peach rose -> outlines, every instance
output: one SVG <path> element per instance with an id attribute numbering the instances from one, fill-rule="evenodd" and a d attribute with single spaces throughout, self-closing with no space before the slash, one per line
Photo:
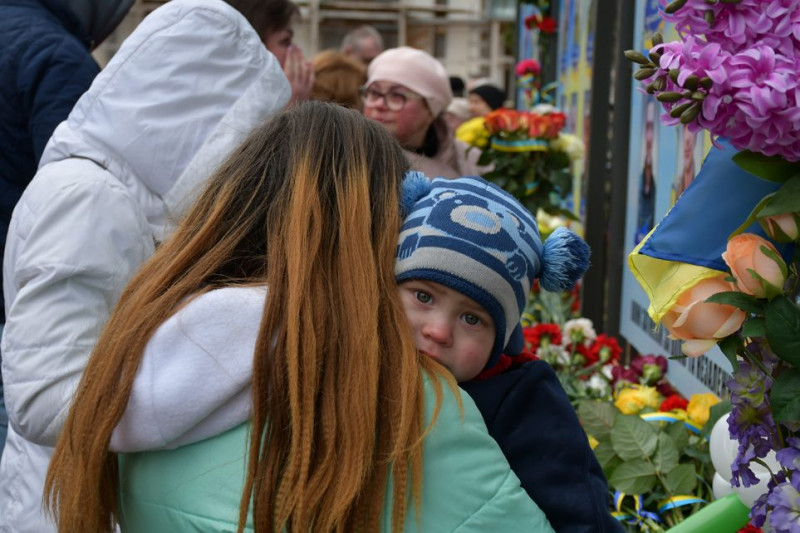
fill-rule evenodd
<path id="1" fill-rule="evenodd" d="M 704 302 L 714 294 L 734 290 L 733 285 L 725 281 L 725 275 L 715 277 L 703 280 L 681 294 L 676 302 L 662 319 L 662 323 L 674 338 L 683 340 L 682 351 L 687 356 L 698 357 L 708 351 L 719 340 L 732 334 L 740 328 L 746 316 L 744 311 L 729 305 Z"/>
<path id="2" fill-rule="evenodd" d="M 771 239 L 780 242 L 788 242 L 797 241 L 800 236 L 800 213 L 787 213 L 776 215 L 759 218 L 759 222 Z"/>
<path id="3" fill-rule="evenodd" d="M 735 236 L 728 241 L 726 250 L 721 256 L 730 269 L 733 276 L 736 280 L 736 288 L 741 291 L 759 298 L 771 298 L 782 293 L 787 273 L 787 268 L 785 263 L 778 253 L 774 245 L 762 237 L 746 233 Z"/>

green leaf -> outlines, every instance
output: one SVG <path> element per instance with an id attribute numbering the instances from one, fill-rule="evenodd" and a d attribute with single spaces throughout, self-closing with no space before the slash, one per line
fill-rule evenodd
<path id="1" fill-rule="evenodd" d="M 609 441 L 602 441 L 593 450 L 598 462 L 603 469 L 604 472 L 608 474 L 621 464 L 621 459 L 616 454 L 613 449 L 613 447 Z"/>
<path id="2" fill-rule="evenodd" d="M 742 327 L 742 336 L 751 338 L 766 336 L 766 327 L 764 318 L 760 317 L 751 317 L 745 321 Z"/>
<path id="3" fill-rule="evenodd" d="M 679 459 L 679 453 L 676 444 L 668 434 L 662 432 L 658 434 L 658 444 L 655 455 L 653 457 L 653 463 L 657 472 L 664 473 L 671 471 L 678 463 Z"/>
<path id="4" fill-rule="evenodd" d="M 728 240 L 735 236 L 742 233 L 753 224 L 760 215 L 760 212 L 773 197 L 774 193 L 771 193 L 760 200 L 752 210 L 745 221 L 728 236 Z"/>
<path id="5" fill-rule="evenodd" d="M 614 424 L 611 439 L 615 452 L 624 460 L 646 458 L 652 456 L 656 449 L 658 440 L 657 431 L 651 424 L 634 415 L 618 415 Z"/>
<path id="6" fill-rule="evenodd" d="M 677 464 L 664 478 L 665 489 L 670 493 L 674 495 L 687 494 L 691 494 L 696 486 L 697 478 L 696 468 L 690 464 Z"/>
<path id="7" fill-rule="evenodd" d="M 800 309 L 784 295 L 775 298 L 764 307 L 767 338 L 771 348 L 777 356 L 795 366 L 800 366 Z"/>
<path id="8" fill-rule="evenodd" d="M 738 354 L 740 343 L 739 339 L 734 334 L 721 340 L 717 344 L 722 352 L 731 364 L 732 368 L 734 372 L 738 370 L 739 363 Z"/>
<path id="9" fill-rule="evenodd" d="M 783 183 L 798 172 L 798 165 L 787 161 L 783 158 L 779 156 L 768 156 L 758 153 L 745 150 L 738 153 L 733 157 L 733 161 L 742 168 L 758 177 L 767 181 Z"/>
<path id="10" fill-rule="evenodd" d="M 639 494 L 649 492 L 655 487 L 657 480 L 652 464 L 643 459 L 638 459 L 624 462 L 613 471 L 609 477 L 608 481 L 614 489 L 630 494 Z"/>
<path id="11" fill-rule="evenodd" d="M 800 212 L 800 174 L 795 174 L 774 193 L 766 206 L 759 213 L 758 217 L 770 216 L 788 213 Z"/>
<path id="12" fill-rule="evenodd" d="M 677 421 L 667 424 L 662 431 L 669 436 L 679 452 L 685 449 L 689 442 L 688 430 L 686 428 L 683 421 Z"/>
<path id="13" fill-rule="evenodd" d="M 788 276 L 788 268 L 786 264 L 781 255 L 774 250 L 762 244 L 760 247 L 760 251 L 766 256 L 776 263 L 780 269 L 781 273 L 784 278 Z"/>
<path id="14" fill-rule="evenodd" d="M 769 397 L 774 417 L 776 422 L 787 422 L 800 420 L 800 369 L 793 368 L 785 371 L 776 379 L 773 386 L 770 391 Z"/>
<path id="15" fill-rule="evenodd" d="M 699 449 L 692 446 L 688 446 L 683 452 L 686 457 L 693 459 L 700 463 L 710 463 L 710 459 L 709 452 L 704 449 Z"/>
<path id="16" fill-rule="evenodd" d="M 591 400 L 587 400 L 580 403 L 578 407 L 578 416 L 585 431 L 600 441 L 605 437 L 610 434 L 614 425 L 615 419 L 619 412 L 611 403 Z"/>
<path id="17" fill-rule="evenodd" d="M 727 291 L 714 294 L 705 300 L 707 302 L 728 305 L 741 309 L 749 313 L 760 314 L 763 312 L 762 306 L 758 299 L 753 296 L 737 291 Z"/>

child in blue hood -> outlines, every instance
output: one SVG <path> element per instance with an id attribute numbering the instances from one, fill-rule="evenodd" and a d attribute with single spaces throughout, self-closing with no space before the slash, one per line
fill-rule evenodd
<path id="1" fill-rule="evenodd" d="M 478 177 L 428 180 L 419 173 L 407 176 L 404 186 L 407 215 L 399 238 L 395 274 L 401 290 L 402 301 L 419 350 L 449 369 L 480 409 L 491 435 L 499 444 L 526 491 L 543 510 L 557 532 L 580 533 L 622 531 L 620 523 L 610 515 L 607 482 L 574 411 L 552 368 L 546 363 L 521 355 L 524 345 L 519 321 L 535 278 L 545 290 L 556 291 L 570 289 L 589 267 L 589 245 L 566 228 L 559 228 L 542 244 L 534 216 L 504 190 Z M 511 356 L 512 364 L 501 371 L 496 366 L 502 355 Z"/>

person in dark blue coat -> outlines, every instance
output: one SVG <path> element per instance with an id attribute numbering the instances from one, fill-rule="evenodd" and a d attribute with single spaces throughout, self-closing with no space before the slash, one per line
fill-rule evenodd
<path id="1" fill-rule="evenodd" d="M 588 266 L 589 249 L 585 242 L 566 228 L 559 228 L 542 244 L 534 216 L 506 191 L 478 177 L 427 180 L 408 177 L 403 189 L 410 204 L 398 243 L 395 272 L 404 306 L 419 351 L 445 366 L 473 399 L 484 418 L 491 436 L 496 440 L 523 487 L 544 512 L 557 533 L 602 533 L 623 531 L 621 524 L 611 515 L 607 482 L 574 410 L 552 367 L 522 352 L 524 345 L 519 320 L 535 278 L 549 291 L 567 290 L 582 276 Z"/>
<path id="2" fill-rule="evenodd" d="M 134 0 L 0 0 L 0 87 L 0 259 L 4 250 L 8 228 L 14 207 L 36 172 L 42 152 L 56 126 L 67 117 L 78 99 L 89 87 L 100 70 L 89 50 L 104 40 L 122 20 L 131 7 Z M 2 380 L 0 376 L 0 456 L 4 445 L 8 423 L 2 393 Z M 5 323 L 5 305 L 0 292 L 0 337 Z M 0 287 L 3 278 L 0 271 Z"/>

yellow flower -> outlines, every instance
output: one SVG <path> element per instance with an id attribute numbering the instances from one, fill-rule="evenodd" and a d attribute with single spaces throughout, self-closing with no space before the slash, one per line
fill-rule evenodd
<path id="1" fill-rule="evenodd" d="M 485 126 L 483 117 L 476 117 L 461 124 L 455 131 L 455 137 L 459 140 L 471 146 L 474 146 L 482 149 L 486 147 L 488 143 L 490 135 L 488 130 Z"/>
<path id="2" fill-rule="evenodd" d="M 702 394 L 695 394 L 691 396 L 686 410 L 690 420 L 691 421 L 702 427 L 707 423 L 711 407 L 720 402 L 720 399 L 715 395 L 711 393 L 704 393 Z"/>
<path id="3" fill-rule="evenodd" d="M 565 152 L 569 158 L 573 162 L 582 158 L 585 150 L 583 142 L 576 135 L 560 132 L 557 138 L 550 141 L 550 146 L 552 150 Z"/>
<path id="4" fill-rule="evenodd" d="M 638 385 L 632 385 L 622 389 L 617 393 L 617 397 L 614 404 L 623 414 L 637 414 L 645 407 L 649 406 L 657 409 L 661 402 L 661 398 L 658 392 L 654 387 L 650 387 Z"/>
<path id="5" fill-rule="evenodd" d="M 593 450 L 599 445 L 599 441 L 591 435 L 587 435 L 591 449 Z"/>

